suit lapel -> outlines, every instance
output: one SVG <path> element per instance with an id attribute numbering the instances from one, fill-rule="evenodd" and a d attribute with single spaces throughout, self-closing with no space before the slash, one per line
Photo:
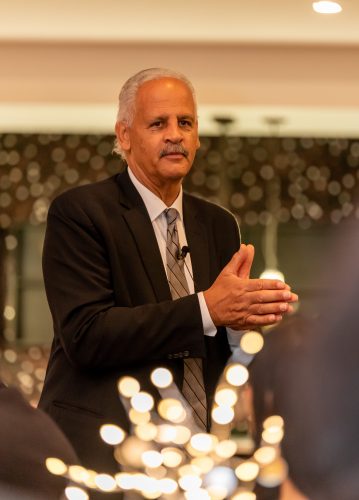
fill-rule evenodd
<path id="1" fill-rule="evenodd" d="M 158 301 L 168 300 L 172 299 L 166 275 L 154 231 L 149 216 L 142 199 L 132 183 L 127 171 L 118 176 L 118 182 L 120 189 L 120 203 L 127 208 L 123 215 L 129 229 L 132 234 L 137 246 L 139 254 Z M 193 272 L 195 291 L 202 291 L 210 287 L 209 248 L 207 231 L 195 204 L 193 199 L 184 194 L 183 201 L 184 223 L 187 241 L 189 246 Z"/>
<path id="2" fill-rule="evenodd" d="M 209 251 L 208 237 L 206 228 L 202 221 L 193 199 L 184 194 L 183 202 L 184 218 L 184 223 L 187 241 L 190 249 L 190 253 L 193 271 L 194 284 L 196 292 L 206 290 L 210 286 Z"/>
<path id="3" fill-rule="evenodd" d="M 171 295 L 160 252 L 150 218 L 141 197 L 133 185 L 126 170 L 124 173 L 118 176 L 118 181 L 120 188 L 120 203 L 127 208 L 123 216 L 136 243 L 139 255 L 142 261 L 148 277 L 152 285 L 155 296 L 158 301 L 171 300 Z"/>

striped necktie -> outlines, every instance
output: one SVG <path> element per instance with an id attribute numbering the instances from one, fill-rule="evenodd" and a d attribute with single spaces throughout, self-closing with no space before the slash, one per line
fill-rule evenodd
<path id="1" fill-rule="evenodd" d="M 171 208 L 164 211 L 167 221 L 167 235 L 166 250 L 167 272 L 168 280 L 173 300 L 189 295 L 189 290 L 184 271 L 184 259 L 178 259 L 180 248 L 176 222 L 178 215 L 177 209 Z M 182 391 L 185 398 L 193 410 L 193 416 L 197 424 L 201 430 L 206 430 L 207 426 L 207 407 L 203 376 L 202 362 L 202 358 L 189 358 L 184 360 L 184 375 Z"/>

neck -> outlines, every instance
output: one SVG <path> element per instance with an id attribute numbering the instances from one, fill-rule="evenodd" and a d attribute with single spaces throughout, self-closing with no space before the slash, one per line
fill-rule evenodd
<path id="1" fill-rule="evenodd" d="M 164 202 L 167 206 L 171 206 L 178 196 L 181 188 L 182 179 L 176 180 L 171 180 L 167 182 L 156 182 L 152 180 L 145 176 L 141 170 L 135 169 L 130 165 L 132 172 L 139 182 L 143 185 L 153 193 Z"/>

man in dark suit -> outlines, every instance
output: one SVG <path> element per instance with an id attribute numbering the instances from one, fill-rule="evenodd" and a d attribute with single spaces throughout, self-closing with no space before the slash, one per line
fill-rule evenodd
<path id="1" fill-rule="evenodd" d="M 225 209 L 182 193 L 182 180 L 190 170 L 199 144 L 195 98 L 192 86 L 184 76 L 169 70 L 151 69 L 139 73 L 128 80 L 121 91 L 118 117 L 116 125 L 117 150 L 125 157 L 128 167 L 125 171 L 102 182 L 70 190 L 56 199 L 50 208 L 44 249 L 43 264 L 46 291 L 54 323 L 54 340 L 40 406 L 49 412 L 70 439 L 84 465 L 100 470 L 116 471 L 111 449 L 101 442 L 98 431 L 101 424 L 113 422 L 127 428 L 127 415 L 118 397 L 117 382 L 124 373 L 136 376 L 143 388 L 150 390 L 149 375 L 156 366 L 169 367 L 179 388 L 183 385 L 184 359 L 201 359 L 208 410 L 211 404 L 216 383 L 230 353 L 230 342 L 236 342 L 237 330 L 279 322 L 292 307 L 290 303 L 297 299 L 288 286 L 278 280 L 253 280 L 248 278 L 254 250 L 251 245 L 240 247 L 240 236 L 235 218 Z M 166 210 L 170 207 L 176 209 L 179 250 L 174 259 L 186 261 L 183 267 L 189 292 L 173 301 L 166 271 Z M 187 250 L 187 256 L 182 255 L 181 248 Z"/>

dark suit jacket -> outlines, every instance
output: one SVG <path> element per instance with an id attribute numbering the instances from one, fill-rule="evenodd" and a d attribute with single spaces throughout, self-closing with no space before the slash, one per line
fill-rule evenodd
<path id="1" fill-rule="evenodd" d="M 152 224 L 142 200 L 125 171 L 104 181 L 70 190 L 57 198 L 50 207 L 43 257 L 43 267 L 46 291 L 54 323 L 54 339 L 45 384 L 40 404 L 57 422 L 70 439 L 84 464 L 96 468 L 110 467 L 112 452 L 98 437 L 98 428 L 105 422 L 115 422 L 127 428 L 127 417 L 118 397 L 117 382 L 124 373 L 136 376 L 144 390 L 150 390 L 149 374 L 156 366 L 167 366 L 172 370 L 176 382 L 180 387 L 183 375 L 183 357 L 204 357 L 204 375 L 208 400 L 211 402 L 216 383 L 230 353 L 225 329 L 220 329 L 214 338 L 204 336 L 199 304 L 196 293 L 173 302 Z M 185 194 L 184 199 L 184 223 L 193 267 L 195 290 L 200 291 L 207 289 L 240 245 L 239 230 L 233 215 L 218 206 Z"/>

